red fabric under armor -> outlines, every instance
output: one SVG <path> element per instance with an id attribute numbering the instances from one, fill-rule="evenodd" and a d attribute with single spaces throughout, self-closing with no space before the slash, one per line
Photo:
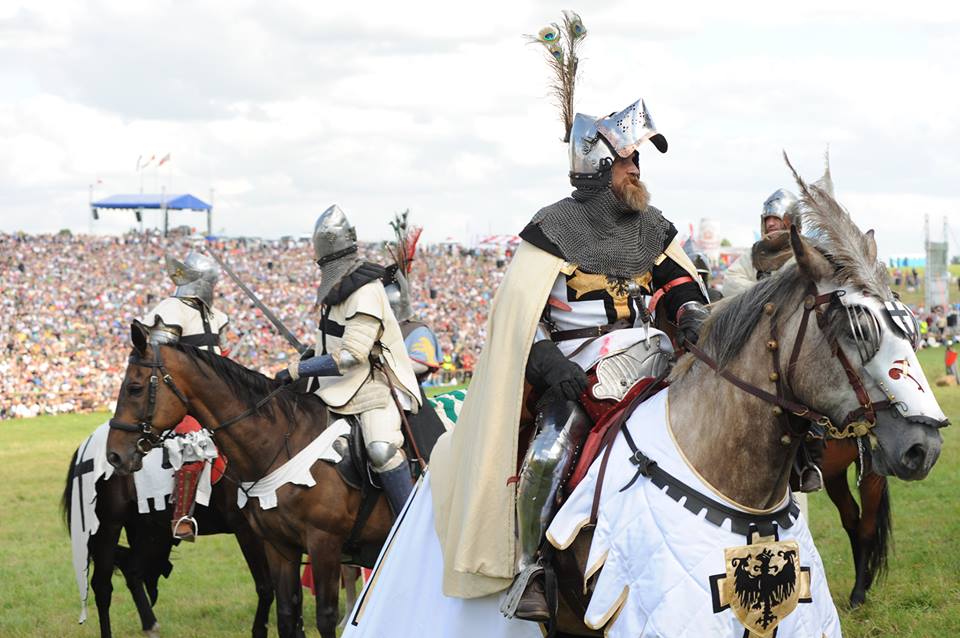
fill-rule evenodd
<path id="1" fill-rule="evenodd" d="M 215 484 L 221 480 L 227 465 L 227 459 L 223 454 L 219 454 L 213 465 L 211 472 L 211 484 Z M 178 434 L 201 431 L 202 427 L 193 417 L 186 415 L 182 421 L 173 430 Z M 177 477 L 178 482 L 175 484 L 179 486 L 179 471 Z M 192 499 L 190 505 L 192 506 Z"/>

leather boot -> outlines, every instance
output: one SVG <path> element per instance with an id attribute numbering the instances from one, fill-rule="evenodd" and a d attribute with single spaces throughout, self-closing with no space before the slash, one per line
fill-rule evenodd
<path id="1" fill-rule="evenodd" d="M 514 618 L 541 623 L 547 623 L 550 619 L 550 613 L 545 592 L 545 578 L 542 570 L 530 578 L 517 606 Z"/>
<path id="2" fill-rule="evenodd" d="M 377 474 L 386 495 L 391 508 L 395 516 L 403 509 L 412 490 L 412 478 L 407 463 L 403 462 L 399 467 Z"/>

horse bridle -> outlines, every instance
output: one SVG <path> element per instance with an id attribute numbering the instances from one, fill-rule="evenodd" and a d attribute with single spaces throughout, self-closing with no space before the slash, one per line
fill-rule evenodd
<path id="1" fill-rule="evenodd" d="M 127 363 L 152 369 L 148 382 L 148 398 L 136 423 L 130 423 L 111 418 L 109 422 L 109 428 L 129 432 L 138 433 L 142 435 L 136 443 L 137 450 L 145 454 L 153 448 L 162 445 L 163 435 L 153 428 L 153 420 L 155 415 L 157 394 L 160 380 L 172 391 L 185 406 L 189 407 L 189 401 L 185 394 L 180 390 L 163 364 L 158 343 L 150 343 L 154 356 L 153 361 L 146 361 L 131 354 Z"/>
<path id="2" fill-rule="evenodd" d="M 845 293 L 842 289 L 819 295 L 815 284 L 811 283 L 803 300 L 803 313 L 797 335 L 788 361 L 785 380 L 781 370 L 779 353 L 780 345 L 776 323 L 771 318 L 771 338 L 765 344 L 773 359 L 773 369 L 768 378 L 775 383 L 776 394 L 772 394 L 744 380 L 727 370 L 720 367 L 716 360 L 694 344 L 688 342 L 683 345 L 692 354 L 722 377 L 740 389 L 774 406 L 773 411 L 783 431 L 782 441 L 786 446 L 795 438 L 811 434 L 819 439 L 825 435 L 835 439 L 864 436 L 875 426 L 877 410 L 890 409 L 891 403 L 887 400 L 872 402 L 862 380 L 835 338 L 826 331 L 828 320 L 823 306 L 838 303 Z M 792 399 L 791 382 L 808 327 L 810 314 L 815 314 L 818 326 L 827 338 L 833 355 L 839 361 L 856 396 L 859 406 L 848 414 L 838 428 L 830 418 Z M 798 429 L 791 426 L 790 415 L 807 421 L 807 425 Z M 777 308 L 772 302 L 764 306 L 763 313 L 772 317 Z"/>
<path id="3" fill-rule="evenodd" d="M 153 353 L 153 361 L 146 361 L 132 354 L 128 360 L 130 364 L 152 369 L 148 384 L 148 397 L 137 423 L 127 423 L 112 417 L 109 422 L 109 428 L 141 434 L 136 444 L 137 450 L 144 454 L 162 444 L 164 435 L 154 429 L 153 423 L 156 407 L 157 392 L 160 380 L 175 394 L 185 407 L 189 407 L 189 399 L 179 388 L 163 364 L 159 343 L 150 343 Z M 285 388 L 281 384 L 269 393 L 252 407 L 232 418 L 222 422 L 215 428 L 206 428 L 214 434 L 255 413 Z M 167 433 L 172 433 L 172 428 Z"/>

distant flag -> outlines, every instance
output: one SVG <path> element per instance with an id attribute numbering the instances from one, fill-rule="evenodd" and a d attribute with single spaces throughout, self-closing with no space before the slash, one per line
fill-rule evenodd
<path id="1" fill-rule="evenodd" d="M 167 153 L 164 157 L 159 160 L 158 166 L 162 166 L 165 163 L 171 160 L 171 154 Z"/>
<path id="2" fill-rule="evenodd" d="M 140 169 L 141 161 L 143 157 L 143 155 L 139 155 L 138 157 L 137 164 L 137 170 L 139 171 Z"/>
<path id="3" fill-rule="evenodd" d="M 156 155 L 154 154 L 141 164 L 139 168 L 141 169 L 145 168 L 150 165 L 151 161 L 152 162 L 156 159 Z"/>

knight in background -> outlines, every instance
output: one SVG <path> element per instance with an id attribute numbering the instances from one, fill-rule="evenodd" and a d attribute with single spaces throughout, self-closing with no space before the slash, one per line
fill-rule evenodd
<path id="1" fill-rule="evenodd" d="M 761 213 L 760 226 L 761 239 L 754 244 L 749 252 L 732 263 L 725 273 L 722 290 L 724 297 L 730 297 L 747 290 L 758 282 L 780 269 L 793 256 L 790 247 L 788 229 L 791 224 L 796 225 L 800 231 L 801 217 L 796 209 L 799 202 L 795 195 L 782 187 L 773 193 L 764 201 Z"/>
<path id="2" fill-rule="evenodd" d="M 545 623 L 551 615 L 545 596 L 540 547 L 557 507 L 560 490 L 597 415 L 589 407 L 602 397 L 613 397 L 608 406 L 627 398 L 619 389 L 631 388 L 641 377 L 655 376 L 668 367 L 673 353 L 668 337 L 650 326 L 650 312 L 677 328 L 678 341 L 696 341 L 701 323 L 708 317 L 706 293 L 696 269 L 676 239 L 677 230 L 650 201 L 649 191 L 640 179 L 640 150 L 647 142 L 665 154 L 668 140 L 658 132 L 643 99 L 602 118 L 572 111 L 572 94 L 561 94 L 573 194 L 541 209 L 520 234 L 522 241 L 495 298 L 488 325 L 488 339 L 456 428 L 439 439 L 431 463 L 434 502 L 445 565 L 444 593 L 451 596 L 474 597 L 511 587 L 501 609 L 506 615 Z M 598 391 L 599 368 L 605 360 L 627 354 L 629 375 L 616 378 L 609 393 Z M 555 45 L 559 36 L 547 28 L 539 34 L 552 59 L 570 67 L 570 79 L 577 73 L 572 51 Z M 566 13 L 564 26 L 575 46 L 583 27 L 575 13 Z M 527 404 L 535 414 L 526 439 L 520 434 L 521 406 Z M 525 452 L 518 476 L 514 476 L 517 445 Z M 457 471 L 461 467 L 482 468 L 482 475 Z M 536 400 L 524 401 L 524 381 Z M 642 302 L 642 296 L 651 296 L 649 307 Z"/>
<path id="3" fill-rule="evenodd" d="M 754 244 L 749 252 L 732 263 L 725 275 L 723 286 L 723 296 L 730 297 L 745 292 L 762 280 L 780 269 L 793 259 L 789 229 L 791 225 L 801 230 L 802 217 L 798 210 L 798 199 L 792 192 L 782 188 L 775 191 L 764 201 L 761 214 L 761 239 Z M 822 472 L 819 467 L 822 461 L 824 448 L 823 439 L 807 439 L 798 452 L 792 482 L 794 487 L 802 492 L 815 492 L 823 488 Z"/>
<path id="4" fill-rule="evenodd" d="M 317 218 L 313 236 L 315 258 L 322 274 L 317 297 L 322 303 L 315 357 L 309 352 L 275 377 L 282 382 L 294 381 L 302 377 L 316 377 L 316 392 L 335 414 L 359 416 L 365 448 L 372 469 L 377 473 L 393 511 L 397 513 L 403 507 L 412 488 L 412 477 L 405 453 L 401 410 L 416 413 L 421 405 L 420 390 L 405 348 L 401 330 L 393 313 L 382 282 L 385 270 L 380 266 L 359 260 L 355 230 L 340 207 L 332 205 Z"/>
<path id="5" fill-rule="evenodd" d="M 176 286 L 173 295 L 163 300 L 143 317 L 142 322 L 146 325 L 155 325 L 158 316 L 167 327 L 178 332 L 178 342 L 227 356 L 227 329 L 229 320 L 227 315 L 214 307 L 214 291 L 220 275 L 220 268 L 214 259 L 197 252 L 190 252 L 183 262 L 168 256 L 166 260 L 167 273 Z M 183 540 L 193 541 L 198 531 L 196 521 L 193 517 L 197 488 L 203 467 L 203 461 L 186 462 L 175 472 L 174 508 L 172 528 L 174 537 Z M 189 415 L 174 429 L 177 434 L 199 431 L 202 427 Z"/>

